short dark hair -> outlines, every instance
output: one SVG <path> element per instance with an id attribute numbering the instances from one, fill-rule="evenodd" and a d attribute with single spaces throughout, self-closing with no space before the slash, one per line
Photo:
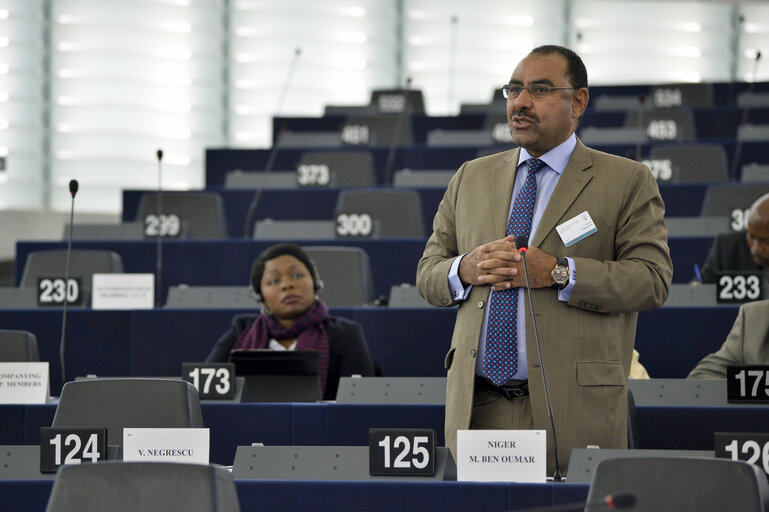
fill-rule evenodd
<path id="1" fill-rule="evenodd" d="M 264 250 L 253 262 L 250 278 L 251 287 L 256 294 L 261 295 L 261 281 L 265 268 L 266 262 L 283 255 L 290 255 L 298 259 L 306 267 L 312 278 L 315 290 L 318 291 L 319 287 L 315 266 L 312 261 L 302 248 L 295 244 L 289 243 L 279 243 L 271 246 Z"/>
<path id="2" fill-rule="evenodd" d="M 584 88 L 588 88 L 588 80 L 586 68 L 581 58 L 572 49 L 557 45 L 545 45 L 534 48 L 528 55 L 543 55 L 558 54 L 565 58 L 567 62 L 567 77 L 572 87 L 576 89 Z"/>

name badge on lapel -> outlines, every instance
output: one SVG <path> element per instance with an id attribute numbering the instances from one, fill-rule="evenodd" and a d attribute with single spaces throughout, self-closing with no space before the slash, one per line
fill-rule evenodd
<path id="1" fill-rule="evenodd" d="M 585 211 L 571 219 L 556 227 L 556 229 L 566 247 L 570 246 L 597 232 L 597 228 L 594 223 L 588 212 Z"/>

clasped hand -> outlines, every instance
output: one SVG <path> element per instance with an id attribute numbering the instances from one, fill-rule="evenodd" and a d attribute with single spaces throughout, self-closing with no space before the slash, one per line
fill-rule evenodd
<path id="1" fill-rule="evenodd" d="M 514 236 L 511 235 L 499 240 L 480 245 L 465 255 L 460 263 L 459 276 L 463 283 L 475 285 L 491 285 L 493 291 L 497 291 L 514 288 L 526 285 L 522 258 L 514 242 Z M 552 286 L 553 282 L 550 273 L 555 266 L 556 258 L 535 247 L 529 247 L 526 258 L 531 288 L 540 288 Z"/>

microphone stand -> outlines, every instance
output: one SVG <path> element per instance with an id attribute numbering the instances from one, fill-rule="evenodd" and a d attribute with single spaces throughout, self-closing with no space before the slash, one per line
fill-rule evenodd
<path id="1" fill-rule="evenodd" d="M 296 47 L 293 58 L 290 64 L 286 79 L 283 84 L 275 111 L 276 118 L 281 115 L 284 102 L 288 91 L 302 51 L 301 47 Z M 256 212 L 257 205 L 260 199 L 263 187 L 257 189 L 249 205 L 245 218 L 243 230 L 243 238 L 247 240 L 252 238 L 252 226 Z M 278 154 L 281 143 L 281 136 L 285 128 L 285 121 L 283 121 L 277 135 L 273 137 L 274 141 L 263 172 L 267 173 L 271 172 Z"/>
<path id="2" fill-rule="evenodd" d="M 75 196 L 79 188 L 78 181 L 73 179 L 69 184 L 69 188 L 72 198 L 71 202 L 70 221 L 70 226 L 66 256 L 64 283 L 64 297 L 62 315 L 61 337 L 60 342 L 60 356 L 61 378 L 62 388 L 66 382 L 65 348 L 66 332 L 66 324 L 69 298 L 69 294 L 70 260 L 72 245 L 74 225 L 73 223 L 74 217 L 74 206 Z"/>
<path id="3" fill-rule="evenodd" d="M 156 282 L 156 292 L 155 303 L 158 308 L 162 306 L 161 298 L 162 292 L 162 240 L 163 234 L 161 218 L 162 214 L 162 163 L 163 153 L 162 149 L 158 149 L 156 154 L 158 163 L 158 178 L 157 199 L 156 203 L 157 211 L 157 225 L 158 227 L 156 243 L 156 274 L 155 278 Z"/>
<path id="4" fill-rule="evenodd" d="M 751 110 L 750 97 L 754 90 L 758 63 L 761 57 L 761 52 L 757 51 L 753 65 L 752 76 L 752 80 L 749 84 L 746 96 L 747 102 L 744 108 L 738 130 L 739 132 L 739 127 L 746 124 Z M 729 171 L 729 179 L 738 179 L 738 173 L 737 166 L 741 157 L 743 143 L 742 138 L 737 137 L 734 155 L 733 156 Z"/>
<path id="5" fill-rule="evenodd" d="M 519 246 L 517 239 L 522 237 L 516 237 L 516 245 L 520 254 L 521 254 L 523 263 L 530 310 L 534 329 L 535 337 L 543 381 L 549 419 L 553 434 L 553 438 L 555 461 L 555 469 L 553 477 L 553 482 L 562 482 L 563 480 L 560 469 L 556 431 L 554 424 L 553 416 L 549 391 L 538 332 L 536 320 L 534 313 L 534 308 L 531 296 L 531 290 L 526 260 L 526 256 L 527 247 L 523 244 Z"/>

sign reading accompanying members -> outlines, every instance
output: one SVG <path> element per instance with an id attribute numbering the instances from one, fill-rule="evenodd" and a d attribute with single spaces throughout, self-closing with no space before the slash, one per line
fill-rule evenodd
<path id="1" fill-rule="evenodd" d="M 209 450 L 210 436 L 208 428 L 124 428 L 123 441 L 123 460 L 127 462 L 144 461 L 153 461 L 176 462 L 209 464 Z"/>
<path id="2" fill-rule="evenodd" d="M 40 473 L 51 473 L 56 472 L 59 466 L 67 464 L 95 463 L 99 460 L 106 460 L 106 428 L 64 428 L 42 427 L 40 434 Z"/>
<path id="3" fill-rule="evenodd" d="M 15 362 L 13 363 L 0 363 L 0 404 L 45 404 L 49 396 L 49 362 Z"/>
<path id="4" fill-rule="evenodd" d="M 769 403 L 769 366 L 765 365 L 747 365 L 745 366 L 727 366 L 727 401 L 730 403 Z"/>
<path id="5" fill-rule="evenodd" d="M 733 273 L 726 272 L 720 276 L 717 282 L 717 303 L 741 303 L 753 301 L 761 299 L 762 295 L 761 273 L 749 273 L 745 272 Z"/>
<path id="6" fill-rule="evenodd" d="M 431 429 L 392 429 L 370 428 L 369 433 L 369 473 L 373 476 L 389 476 L 393 475 L 410 476 L 433 476 L 435 472 L 435 431 Z"/>
<path id="7" fill-rule="evenodd" d="M 37 281 L 37 300 L 38 306 L 44 307 L 49 306 L 62 306 L 66 298 L 68 305 L 81 305 L 83 301 L 81 290 L 82 288 L 82 279 L 79 277 L 70 277 L 65 287 L 65 280 L 63 276 L 49 276 L 44 277 L 39 277 Z"/>
<path id="8" fill-rule="evenodd" d="M 715 456 L 718 458 L 724 458 L 734 460 L 741 460 L 758 466 L 769 475 L 769 433 L 726 433 L 716 432 L 714 438 Z"/>
<path id="9" fill-rule="evenodd" d="M 514 482 L 541 483 L 546 482 L 546 430 L 459 430 L 457 441 L 457 481 Z"/>
<path id="10" fill-rule="evenodd" d="M 101 309 L 125 310 L 132 309 L 152 309 L 154 305 L 154 274 L 126 274 L 110 273 L 100 274 L 93 274 L 92 309 Z"/>
<path id="11" fill-rule="evenodd" d="M 192 384 L 198 391 L 200 399 L 230 399 L 234 398 L 235 390 L 235 367 L 234 363 L 182 363 L 182 378 Z"/>

